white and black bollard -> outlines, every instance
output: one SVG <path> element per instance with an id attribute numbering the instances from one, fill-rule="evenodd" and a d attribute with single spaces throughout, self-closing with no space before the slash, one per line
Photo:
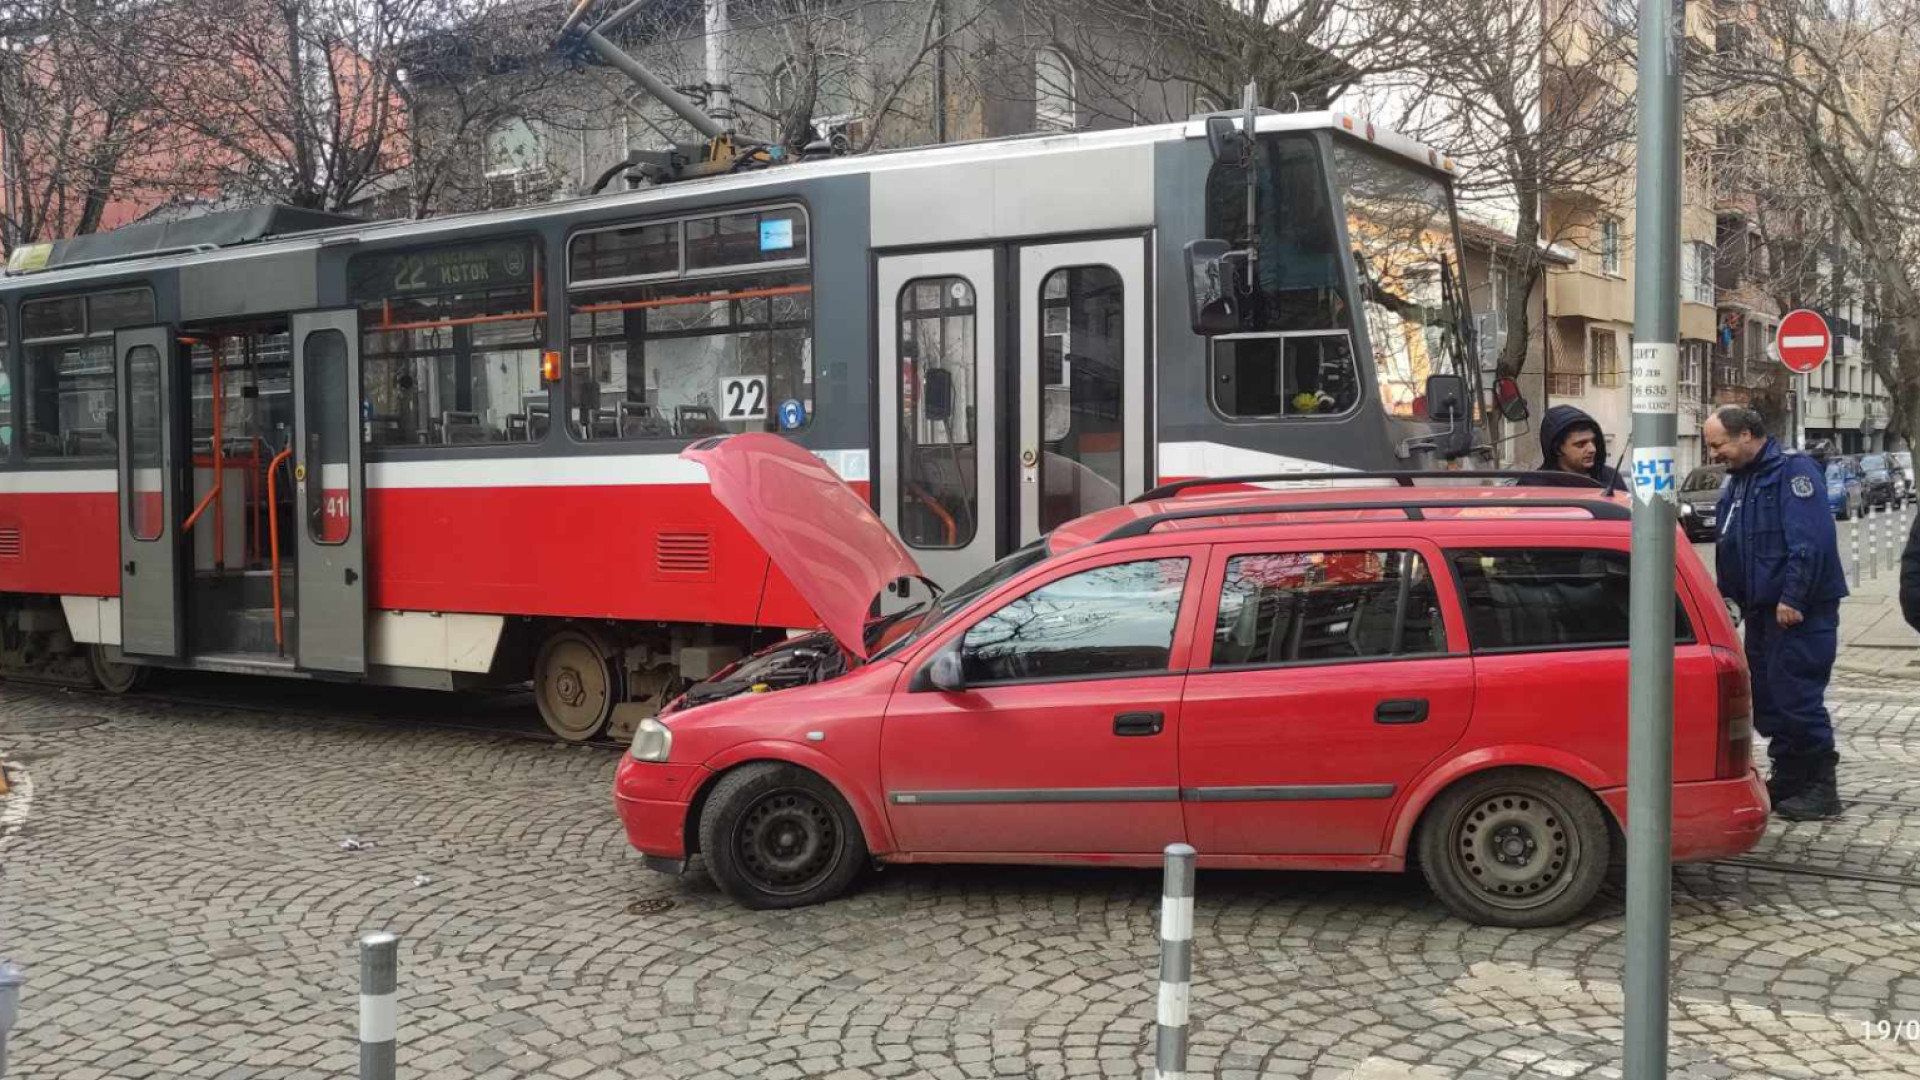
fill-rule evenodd
<path id="1" fill-rule="evenodd" d="M 1867 514 L 1868 532 L 1868 571 L 1866 577 L 1872 580 L 1877 580 L 1880 566 L 1879 543 L 1882 516 L 1878 508 L 1869 507 Z"/>
<path id="2" fill-rule="evenodd" d="M 6 1071 L 8 1036 L 17 1019 L 20 991 L 25 979 L 19 968 L 10 963 L 0 963 L 0 1077 L 5 1077 Z"/>
<path id="3" fill-rule="evenodd" d="M 1166 846 L 1160 933 L 1161 938 L 1155 1062 L 1156 1080 L 1182 1080 L 1185 1076 L 1193 949 L 1193 914 L 1196 850 L 1184 843 Z"/>
<path id="4" fill-rule="evenodd" d="M 360 963 L 361 973 L 359 1027 L 360 1051 L 360 1080 L 394 1080 L 396 1072 L 397 990 L 397 936 L 388 931 L 363 936 L 360 940 Z"/>
<path id="5" fill-rule="evenodd" d="M 1861 528 L 1865 510 L 1863 506 L 1861 515 L 1856 515 L 1849 524 L 1852 572 L 1852 585 L 1857 587 L 1863 582 L 1861 554 Z"/>

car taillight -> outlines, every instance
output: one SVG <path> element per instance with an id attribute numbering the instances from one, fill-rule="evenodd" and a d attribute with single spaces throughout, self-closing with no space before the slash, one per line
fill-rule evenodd
<path id="1" fill-rule="evenodd" d="M 1718 733 L 1716 775 L 1718 779 L 1738 779 L 1750 772 L 1753 730 L 1752 701 L 1748 674 L 1741 656 L 1731 650 L 1717 647 L 1713 650 L 1716 666 L 1718 693 Z"/>

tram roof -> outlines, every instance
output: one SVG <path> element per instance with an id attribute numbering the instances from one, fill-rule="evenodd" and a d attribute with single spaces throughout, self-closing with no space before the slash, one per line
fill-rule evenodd
<path id="1" fill-rule="evenodd" d="M 1094 131 L 1052 132 L 878 151 L 860 155 L 797 161 L 777 166 L 500 210 L 474 211 L 431 218 L 342 223 L 341 216 L 269 206 L 162 225 L 136 226 L 99 235 L 94 243 L 64 249 L 88 258 L 84 263 L 0 274 L 0 291 L 80 281 L 104 276 L 129 276 L 156 269 L 243 259 L 268 250 L 283 252 L 342 244 L 425 239 L 493 224 L 524 226 L 592 209 L 645 204 L 691 194 L 748 191 L 794 179 L 876 173 L 1205 138 L 1204 115 L 1183 122 Z M 1255 119 L 1259 133 L 1332 130 L 1434 170 L 1457 175 L 1456 164 L 1433 148 L 1350 113 L 1322 111 L 1294 113 L 1261 112 Z M 245 224 L 203 226 L 202 250 L 182 250 L 182 244 L 163 244 L 169 236 L 193 234 L 192 222 L 243 219 Z M 104 241 L 124 233 L 133 242 L 116 245 Z M 1238 125 L 1243 114 L 1236 112 L 1228 114 Z"/>

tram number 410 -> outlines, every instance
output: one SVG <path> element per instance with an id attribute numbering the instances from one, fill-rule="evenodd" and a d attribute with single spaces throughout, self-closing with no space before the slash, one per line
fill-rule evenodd
<path id="1" fill-rule="evenodd" d="M 722 420 L 729 421 L 764 420 L 769 415 L 768 402 L 768 380 L 763 376 L 748 376 L 744 377 L 728 377 L 720 379 L 720 393 L 722 408 Z"/>

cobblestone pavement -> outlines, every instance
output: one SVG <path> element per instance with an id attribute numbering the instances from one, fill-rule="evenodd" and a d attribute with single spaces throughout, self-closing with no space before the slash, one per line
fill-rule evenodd
<path id="1" fill-rule="evenodd" d="M 614 754 L 488 734 L 217 710 L 155 698 L 119 700 L 0 686 L 0 741 L 17 793 L 0 802 L 0 950 L 29 972 L 10 1076 L 47 1080 L 353 1076 L 357 934 L 384 927 L 402 935 L 400 1057 L 406 1077 L 1138 1077 L 1150 1060 L 1158 880 L 1154 873 L 945 868 L 888 869 L 845 902 L 789 913 L 750 913 L 726 903 L 698 873 L 677 881 L 648 872 L 625 846 L 608 805 Z M 1226 1078 L 1617 1077 L 1624 918 L 1617 884 L 1588 917 L 1566 928 L 1521 932 L 1476 928 L 1449 917 L 1416 880 L 1399 877 L 1210 873 L 1199 876 L 1192 1072 Z M 1920 1077 L 1920 1039 L 1871 1038 L 1862 1022 L 1920 1023 L 1920 888 L 1720 863 L 1675 872 L 1673 1075 L 1691 1077 Z M 1854 676 L 1834 691 L 1848 793 L 1861 798 L 1838 823 L 1776 825 L 1756 858 L 1920 879 L 1920 695 L 1913 683 Z"/>

